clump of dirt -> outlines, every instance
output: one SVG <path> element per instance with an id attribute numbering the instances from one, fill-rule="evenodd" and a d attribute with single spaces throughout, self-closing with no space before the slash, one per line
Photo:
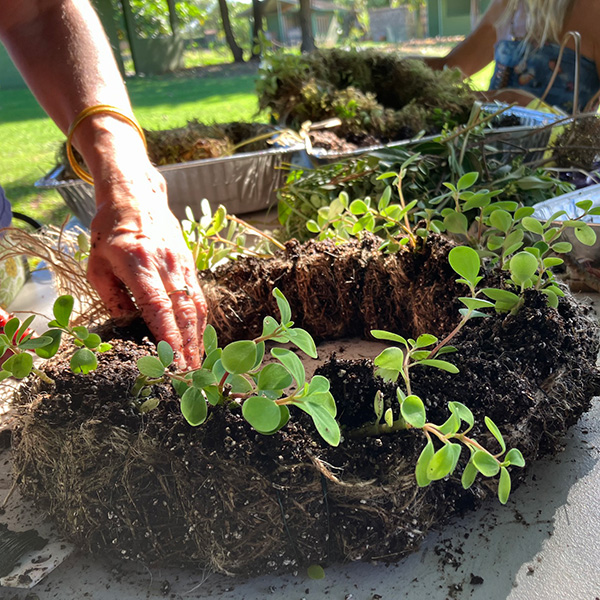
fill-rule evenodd
<path id="1" fill-rule="evenodd" d="M 206 124 L 193 119 L 183 127 L 164 130 L 144 130 L 148 147 L 148 155 L 152 163 L 158 166 L 233 155 L 239 152 L 249 152 L 265 150 L 271 148 L 268 142 L 271 133 L 275 133 L 274 127 L 263 123 L 233 122 L 218 124 Z M 59 163 L 64 166 L 64 179 L 77 179 L 69 164 L 66 155 L 66 145 L 62 144 L 59 153 Z M 84 164 L 82 157 L 76 150 L 75 155 L 80 164 Z"/>
<path id="2" fill-rule="evenodd" d="M 84 376 L 72 374 L 67 367 L 68 352 L 52 360 L 45 370 L 56 384 L 32 383 L 24 389 L 21 425 L 15 436 L 15 460 L 22 491 L 51 513 L 66 536 L 85 549 L 153 563 L 186 564 L 241 575 L 294 570 L 301 566 L 345 560 L 397 560 L 416 548 L 427 530 L 495 493 L 496 482 L 478 479 L 470 490 L 462 490 L 459 473 L 420 490 L 414 482 L 414 465 L 424 443 L 419 431 L 354 439 L 351 430 L 373 420 L 373 396 L 381 389 L 389 406 L 395 407 L 394 387 L 375 377 L 370 360 L 354 362 L 333 356 L 319 371 L 331 379 L 344 436 L 338 448 L 328 447 L 303 411 L 297 411 L 283 429 L 271 437 L 258 434 L 247 424 L 237 403 L 211 408 L 208 421 L 197 429 L 187 425 L 180 413 L 178 400 L 170 386 L 155 386 L 160 407 L 143 415 L 132 405 L 130 391 L 136 377 L 136 359 L 155 350 L 140 324 L 123 329 L 113 322 L 106 325 L 101 334 L 113 343 L 113 349 L 99 356 L 99 370 Z M 548 307 L 541 294 L 531 292 L 518 316 L 497 315 L 471 322 L 454 342 L 459 352 L 447 356 L 461 369 L 458 375 L 420 367 L 414 369 L 413 390 L 425 400 L 430 421 L 444 422 L 448 400 L 459 400 L 473 409 L 477 424 L 474 437 L 493 449 L 494 440 L 481 425 L 488 414 L 503 431 L 508 447 L 519 446 L 529 464 L 543 454 L 556 451 L 566 428 L 577 420 L 600 388 L 600 378 L 595 365 L 600 335 L 595 316 L 567 295 L 556 310 Z M 390 256 L 378 255 L 368 240 L 337 249 L 328 243 L 289 244 L 285 253 L 271 261 L 242 260 L 214 276 L 220 292 L 210 297 L 228 318 L 214 321 L 221 340 L 248 337 L 261 320 L 252 311 L 272 312 L 270 289 L 275 282 L 292 301 L 295 321 L 319 338 L 363 333 L 373 326 L 414 335 L 427 331 L 441 336 L 454 325 L 456 275 L 441 265 L 451 243 L 434 237 L 423 248 Z M 403 290 L 414 281 L 425 290 L 418 297 Z M 512 470 L 515 485 L 523 478 L 523 470 Z"/>
<path id="3" fill-rule="evenodd" d="M 598 167 L 598 160 L 600 156 L 600 118 L 596 115 L 586 115 L 577 118 L 571 123 L 565 126 L 564 131 L 556 139 L 553 145 L 553 156 L 558 166 L 562 168 L 573 169 L 581 169 L 589 172 Z"/>
<path id="4" fill-rule="evenodd" d="M 359 51 L 355 50 L 329 49 L 302 55 L 274 54 L 260 70 L 257 85 L 260 109 L 270 109 L 273 116 L 281 122 L 297 129 L 306 120 L 315 122 L 334 117 L 342 119 L 342 126 L 335 132 L 357 144 L 368 135 L 384 142 L 410 137 L 421 131 L 432 132 L 440 130 L 444 123 L 456 124 L 466 121 L 474 100 L 474 94 L 464 82 L 458 70 L 433 71 L 421 60 L 401 58 L 397 53 L 371 49 Z"/>
<path id="5" fill-rule="evenodd" d="M 382 240 L 374 235 L 366 235 L 359 241 L 355 239 L 340 245 L 331 240 L 301 244 L 294 240 L 287 242 L 285 250 L 269 260 L 246 258 L 231 262 L 215 271 L 201 273 L 204 292 L 209 306 L 210 321 L 220 333 L 220 342 L 225 343 L 241 338 L 253 338 L 260 334 L 264 315 L 277 314 L 277 305 L 272 293 L 273 287 L 279 287 L 289 301 L 296 325 L 311 331 L 318 340 L 357 336 L 368 337 L 371 329 L 386 329 L 413 335 L 426 331 L 449 331 L 459 318 L 457 297 L 465 291 L 464 286 L 455 283 L 456 275 L 449 265 L 447 257 L 453 244 L 442 236 L 431 235 L 421 248 L 415 250 L 405 245 L 397 254 L 384 254 L 378 250 Z"/>

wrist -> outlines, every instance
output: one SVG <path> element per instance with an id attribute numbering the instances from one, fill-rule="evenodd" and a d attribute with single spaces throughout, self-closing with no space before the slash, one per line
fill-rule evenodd
<path id="1" fill-rule="evenodd" d="M 135 164 L 137 172 L 141 166 L 146 170 L 150 165 L 146 150 L 144 133 L 133 117 L 115 110 L 102 110 L 102 106 L 98 106 L 83 111 L 72 124 L 67 141 L 67 147 L 71 141 L 83 157 L 95 184 L 102 182 L 120 178 L 123 170 L 130 170 Z M 85 179 L 85 172 L 79 175 Z M 94 108 L 99 111 L 94 114 Z"/>

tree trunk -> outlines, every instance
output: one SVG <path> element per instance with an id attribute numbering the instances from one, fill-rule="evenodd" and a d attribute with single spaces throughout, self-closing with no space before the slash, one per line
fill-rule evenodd
<path id="1" fill-rule="evenodd" d="M 301 52 L 310 52 L 316 49 L 312 27 L 311 8 L 311 0 L 300 0 L 300 24 L 302 36 Z"/>
<path id="2" fill-rule="evenodd" d="M 251 60 L 256 60 L 260 59 L 261 53 L 261 42 L 259 34 L 263 32 L 263 2 L 260 0 L 252 0 L 253 16 L 253 24 L 252 45 Z"/>
<path id="3" fill-rule="evenodd" d="M 222 23 L 227 43 L 232 51 L 235 63 L 243 63 L 244 61 L 242 48 L 236 43 L 230 21 L 228 7 L 225 0 L 218 0 L 221 15 Z"/>
<path id="4" fill-rule="evenodd" d="M 167 0 L 167 4 L 169 13 L 169 21 L 171 28 L 173 36 L 177 35 L 178 26 L 178 22 L 175 4 L 175 0 Z"/>

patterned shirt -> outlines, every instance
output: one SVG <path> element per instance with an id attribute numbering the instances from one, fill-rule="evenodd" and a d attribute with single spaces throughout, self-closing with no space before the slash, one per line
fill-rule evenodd
<path id="1" fill-rule="evenodd" d="M 490 89 L 513 88 L 528 92 L 538 97 L 542 96 L 551 78 L 556 65 L 560 47 L 554 43 L 548 43 L 539 48 L 522 40 L 502 39 L 495 46 L 495 70 L 490 83 Z M 567 112 L 571 112 L 573 108 L 576 52 L 565 47 L 557 77 L 545 100 L 548 104 L 560 107 Z M 582 110 L 588 102 L 600 88 L 600 81 L 594 61 L 582 56 L 580 60 L 580 77 L 578 110 Z"/>

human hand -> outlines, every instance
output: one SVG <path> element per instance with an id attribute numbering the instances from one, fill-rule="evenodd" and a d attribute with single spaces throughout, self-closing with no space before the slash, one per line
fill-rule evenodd
<path id="1" fill-rule="evenodd" d="M 143 167 L 141 172 L 127 178 L 115 175 L 108 180 L 96 180 L 95 188 L 97 211 L 91 225 L 91 247 L 87 276 L 113 316 L 121 316 L 139 309 L 150 330 L 157 339 L 167 341 L 174 349 L 178 364 L 192 369 L 200 366 L 203 349 L 202 339 L 207 317 L 207 305 L 200 287 L 193 258 L 185 243 L 179 223 L 168 207 L 165 181 L 157 171 L 148 165 Z"/>

